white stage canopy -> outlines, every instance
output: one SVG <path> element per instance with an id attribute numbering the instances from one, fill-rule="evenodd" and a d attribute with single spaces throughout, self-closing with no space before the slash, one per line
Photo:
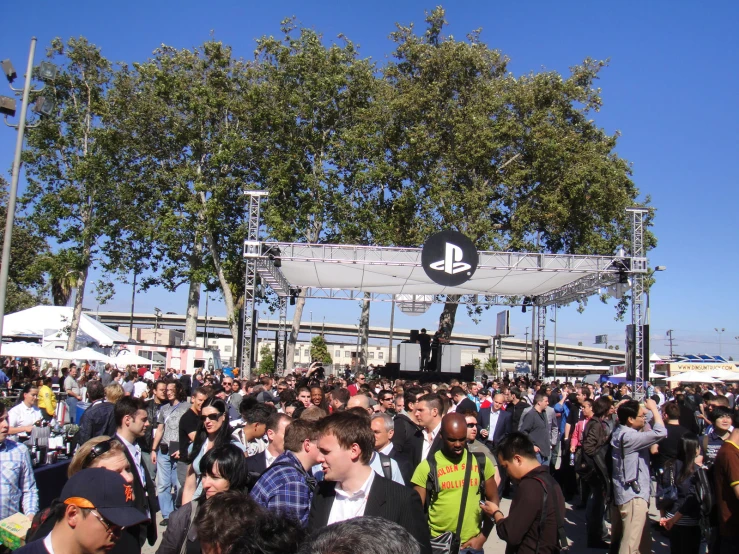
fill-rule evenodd
<path id="1" fill-rule="evenodd" d="M 32 308 L 4 316 L 3 336 L 21 337 L 25 336 L 43 338 L 45 343 L 66 341 L 68 336 L 64 329 L 69 326 L 72 319 L 73 311 L 72 307 L 44 306 L 37 306 Z M 77 344 L 97 344 L 101 346 L 111 346 L 117 342 L 129 342 L 128 337 L 101 323 L 83 312 L 80 319 Z"/>
<path id="2" fill-rule="evenodd" d="M 421 263 L 422 248 L 403 248 L 308 244 L 298 243 L 263 243 L 264 254 L 257 256 L 257 270 L 263 280 L 280 296 L 290 296 L 297 289 L 307 289 L 307 297 L 356 298 L 366 293 L 372 293 L 373 300 L 390 300 L 395 295 L 482 295 L 489 304 L 503 303 L 505 297 L 536 297 L 539 305 L 570 302 L 597 292 L 601 289 L 616 284 L 624 273 L 623 256 L 589 256 L 550 254 L 479 252 L 479 263 L 473 276 L 461 285 L 452 287 L 439 285 L 428 277 Z"/>

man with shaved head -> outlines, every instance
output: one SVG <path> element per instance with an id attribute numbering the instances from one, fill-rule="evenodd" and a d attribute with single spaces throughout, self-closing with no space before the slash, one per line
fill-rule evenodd
<path id="1" fill-rule="evenodd" d="M 370 407 L 369 397 L 363 394 L 358 394 L 351 397 L 346 404 L 346 409 L 348 410 L 355 407 L 359 407 L 367 411 L 372 416 L 372 411 Z"/>
<path id="2" fill-rule="evenodd" d="M 483 546 L 492 528 L 491 520 L 483 519 L 480 503 L 486 499 L 497 504 L 498 496 L 494 464 L 483 455 L 475 455 L 467 449 L 467 423 L 463 414 L 449 413 L 441 420 L 441 445 L 417 466 L 411 481 L 425 505 L 428 500 L 428 522 L 432 539 L 446 532 L 459 533 L 461 547 L 460 554 L 475 554 L 483 551 Z"/>

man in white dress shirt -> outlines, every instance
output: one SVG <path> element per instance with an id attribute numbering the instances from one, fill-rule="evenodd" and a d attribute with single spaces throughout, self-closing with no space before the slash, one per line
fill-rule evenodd
<path id="1" fill-rule="evenodd" d="M 439 434 L 443 415 L 443 410 L 442 399 L 436 394 L 430 393 L 420 397 L 415 405 L 415 417 L 418 424 L 422 429 L 416 433 L 416 456 L 413 462 L 414 467 L 418 465 L 421 461 L 426 459 L 433 444 Z"/>

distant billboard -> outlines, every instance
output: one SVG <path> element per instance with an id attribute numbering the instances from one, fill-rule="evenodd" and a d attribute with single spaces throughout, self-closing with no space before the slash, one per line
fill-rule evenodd
<path id="1" fill-rule="evenodd" d="M 509 310 L 505 310 L 498 313 L 496 317 L 496 336 L 501 336 L 510 335 L 510 323 L 509 318 L 510 312 Z"/>
<path id="2" fill-rule="evenodd" d="M 595 338 L 595 344 L 608 344 L 608 335 L 596 335 Z"/>

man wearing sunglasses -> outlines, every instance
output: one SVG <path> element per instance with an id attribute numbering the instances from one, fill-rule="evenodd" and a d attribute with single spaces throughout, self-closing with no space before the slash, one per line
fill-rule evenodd
<path id="1" fill-rule="evenodd" d="M 80 471 L 69 479 L 63 488 L 59 503 L 49 517 L 57 520 L 52 530 L 46 537 L 38 539 L 15 551 L 21 554 L 50 554 L 62 552 L 66 554 L 85 554 L 108 551 L 120 540 L 123 530 L 146 521 L 148 517 L 135 507 L 132 489 L 118 473 L 102 468 L 91 468 Z"/>

